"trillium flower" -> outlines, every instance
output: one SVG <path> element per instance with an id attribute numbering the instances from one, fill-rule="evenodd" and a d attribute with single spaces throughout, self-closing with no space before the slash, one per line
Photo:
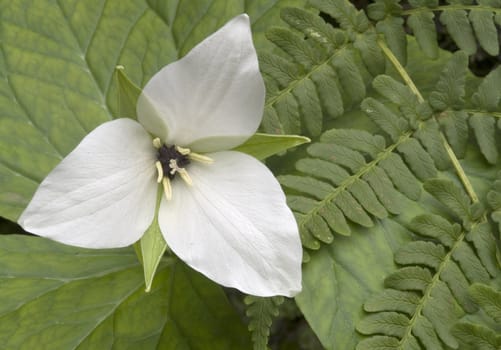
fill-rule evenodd
<path id="1" fill-rule="evenodd" d="M 301 290 L 301 263 L 302 251 L 296 222 L 278 182 L 264 164 L 249 155 L 230 150 L 244 142 L 254 134 L 262 118 L 265 90 L 253 44 L 247 15 L 240 15 L 200 43 L 182 59 L 163 68 L 147 83 L 137 103 L 138 122 L 131 119 L 118 119 L 102 124 L 86 136 L 76 148 L 44 179 L 19 221 L 26 231 L 70 245 L 89 248 L 110 248 L 127 246 L 139 240 L 151 224 L 157 210 L 159 227 L 170 249 L 190 266 L 222 285 L 237 288 L 246 293 L 261 296 L 281 295 L 292 296 Z M 157 209 L 157 195 L 159 186 L 163 187 L 162 199 Z"/>

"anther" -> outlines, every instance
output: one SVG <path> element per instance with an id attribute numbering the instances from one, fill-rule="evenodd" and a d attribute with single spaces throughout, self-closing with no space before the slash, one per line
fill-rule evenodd
<path id="1" fill-rule="evenodd" d="M 214 162 L 215 161 L 211 158 L 197 153 L 192 152 L 188 154 L 188 158 L 191 160 L 199 162 L 206 164 L 210 164 Z"/>
<path id="2" fill-rule="evenodd" d="M 179 146 L 175 146 L 175 147 L 177 151 L 178 152 L 183 155 L 189 155 L 191 152 L 192 151 L 188 148 L 184 148 Z"/>
<path id="3" fill-rule="evenodd" d="M 191 186 L 193 182 L 186 169 L 178 166 L 176 159 L 171 159 L 169 162 L 169 166 L 171 169 L 169 173 L 174 176 L 177 172 L 181 177 L 187 184 Z"/>
<path id="4" fill-rule="evenodd" d="M 191 178 L 186 170 L 187 169 L 181 168 L 178 170 L 177 171 L 181 177 L 185 182 L 187 185 L 192 186 L 193 183 Z"/>
<path id="5" fill-rule="evenodd" d="M 158 183 L 162 182 L 162 180 L 164 177 L 163 169 L 162 165 L 160 161 L 156 161 L 155 165 L 158 173 L 157 182 Z"/>
<path id="6" fill-rule="evenodd" d="M 170 181 L 168 177 L 164 177 L 162 180 L 162 183 L 165 195 L 167 200 L 171 200 L 172 198 L 172 189 Z"/>
<path id="7" fill-rule="evenodd" d="M 169 173 L 172 175 L 176 174 L 175 173 L 180 171 L 181 169 L 178 165 L 176 159 L 170 159 L 169 162 L 169 166 L 171 169 Z"/>
<path id="8" fill-rule="evenodd" d="M 162 143 L 160 139 L 158 138 L 154 138 L 152 142 L 153 142 L 153 146 L 158 149 L 160 149 L 162 147 Z"/>

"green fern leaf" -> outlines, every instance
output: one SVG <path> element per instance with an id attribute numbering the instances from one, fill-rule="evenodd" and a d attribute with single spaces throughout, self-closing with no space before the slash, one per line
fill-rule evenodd
<path id="1" fill-rule="evenodd" d="M 501 99 L 501 67 L 498 68 L 489 73 L 482 81 L 479 86 L 477 90 L 472 97 L 472 102 L 478 107 L 483 109 L 487 111 L 494 111 L 498 109 L 499 103 Z"/>
<path id="2" fill-rule="evenodd" d="M 393 273 L 385 279 L 384 283 L 386 288 L 392 288 L 402 290 L 411 290 L 424 291 L 429 284 L 432 280 L 432 275 L 428 269 L 416 266 L 411 266 L 407 267 L 404 267 L 400 269 Z"/>
<path id="3" fill-rule="evenodd" d="M 376 26 L 377 30 L 384 35 L 389 47 L 403 66 L 407 61 L 407 43 L 406 34 L 403 27 L 404 20 L 399 17 L 388 17 L 383 20 L 377 23 Z"/>
<path id="4" fill-rule="evenodd" d="M 398 191 L 402 193 L 410 199 L 415 200 L 419 199 L 421 192 L 421 187 L 418 180 L 414 175 L 407 167 L 400 156 L 398 154 L 392 153 L 385 159 L 384 159 L 379 163 L 381 167 L 387 174 L 394 184 Z"/>
<path id="5" fill-rule="evenodd" d="M 409 106 L 416 107 L 418 103 L 415 93 L 414 95 L 407 86 L 397 81 L 391 77 L 387 75 L 379 75 L 373 80 L 372 85 L 377 91 L 379 93 L 390 100 L 390 101 L 399 106 L 403 106 L 407 105 Z"/>
<path id="6" fill-rule="evenodd" d="M 341 146 L 365 153 L 374 158 L 380 153 L 384 151 L 386 147 L 386 143 L 383 137 L 377 135 L 373 135 L 363 130 L 347 129 L 331 129 L 322 134 L 321 138 L 321 142 L 328 143 L 334 143 Z"/>
<path id="7" fill-rule="evenodd" d="M 476 113 L 470 117 L 469 122 L 474 132 L 479 146 L 482 153 L 487 161 L 491 164 L 496 164 L 498 159 L 498 154 L 495 137 L 495 122 L 494 118 L 483 115 L 483 114 Z"/>
<path id="8" fill-rule="evenodd" d="M 412 30 L 415 36 L 418 43 L 423 50 L 426 55 L 431 58 L 438 58 L 438 45 L 436 29 L 436 25 L 434 21 L 434 17 L 435 17 L 433 12 L 422 12 L 424 13 L 411 14 L 408 19 L 407 23 Z"/>
<path id="9" fill-rule="evenodd" d="M 470 23 L 468 19 L 467 12 L 463 10 L 449 10 L 441 13 L 440 18 L 440 22 L 445 25 L 449 33 L 453 39 L 457 44 L 461 50 L 465 51 L 469 55 L 474 54 L 477 48 L 475 38 Z"/>
<path id="10" fill-rule="evenodd" d="M 398 350 L 402 349 L 411 350 L 420 350 L 419 344 L 415 340 L 415 346 L 411 347 L 402 347 L 402 345 L 397 338 L 385 336 L 375 336 L 370 338 L 363 340 L 357 344 L 356 350 L 375 350 L 373 349 L 382 350 Z"/>
<path id="11" fill-rule="evenodd" d="M 266 34 L 267 39 L 269 40 L 285 52 L 297 63 L 306 69 L 310 69 L 313 65 L 321 62 L 323 58 L 322 52 L 317 51 L 315 47 L 310 44 L 310 42 L 304 40 L 300 36 L 285 28 L 275 27 L 267 31 Z"/>
<path id="12" fill-rule="evenodd" d="M 334 239 L 333 232 L 348 236 L 351 232 L 348 221 L 367 227 L 374 226 L 371 216 L 380 219 L 385 218 L 391 213 L 400 213 L 398 205 L 400 193 L 412 199 L 420 198 L 421 185 L 409 168 L 417 172 L 419 177 L 428 178 L 436 174 L 436 169 L 431 158 L 417 140 L 409 138 L 403 129 L 392 126 L 391 122 L 406 124 L 405 119 L 395 116 L 385 127 L 388 117 L 382 111 L 380 124 L 392 133 L 397 143 L 387 147 L 383 137 L 376 135 L 372 135 L 364 131 L 335 129 L 325 132 L 321 137 L 321 142 L 310 145 L 307 149 L 308 156 L 297 161 L 295 167 L 299 174 L 283 175 L 278 177 L 279 181 L 287 190 L 289 205 L 293 210 L 297 218 L 304 247 L 318 250 L 320 242 L 329 243 Z M 367 99 L 363 102 L 368 106 L 373 102 L 379 108 L 387 108 L 373 99 Z M 403 154 L 409 165 L 404 162 L 397 150 Z"/>
<path id="13" fill-rule="evenodd" d="M 473 350 L 499 350 L 501 346 L 501 337 L 494 331 L 488 328 L 481 326 L 476 325 L 469 322 L 462 322 L 455 325 L 452 330 L 453 334 L 463 343 L 464 349 Z"/>
<path id="14" fill-rule="evenodd" d="M 421 145 L 415 138 L 410 138 L 405 141 L 400 143 L 397 148 L 399 152 L 403 154 L 406 160 L 413 172 L 419 179 L 424 180 L 436 176 L 437 170 L 431 157 L 425 149 Z"/>
<path id="15" fill-rule="evenodd" d="M 485 283 L 489 281 L 490 277 L 487 271 L 475 254 L 472 248 L 465 242 L 460 242 L 456 247 L 453 254 L 454 259 L 459 262 L 461 268 L 468 279 L 473 282 L 483 282 Z"/>
<path id="16" fill-rule="evenodd" d="M 468 120 L 468 116 L 467 112 L 463 111 L 455 111 L 449 110 L 442 113 L 438 120 L 440 125 L 444 126 L 444 131 L 447 137 L 447 139 L 453 149 L 455 154 L 460 158 L 464 157 L 469 136 L 469 132 L 467 120 Z"/>
<path id="17" fill-rule="evenodd" d="M 356 61 L 353 51 L 348 50 L 344 50 L 339 52 L 333 57 L 332 64 L 336 69 L 339 78 L 339 82 L 342 87 L 343 96 L 343 100 L 346 101 L 345 105 L 350 105 L 358 103 L 366 96 L 366 90 L 365 83 L 359 68 L 355 63 Z"/>
<path id="18" fill-rule="evenodd" d="M 408 130 L 408 124 L 404 119 L 400 118 L 382 103 L 377 100 L 373 98 L 367 98 L 362 102 L 361 107 L 364 112 L 385 132 L 389 135 L 394 142 L 397 142 L 400 136 Z"/>
<path id="19" fill-rule="evenodd" d="M 377 34 L 374 30 L 369 30 L 362 35 L 357 37 L 354 43 L 354 47 L 358 50 L 367 70 L 374 76 L 384 71 L 386 63 L 384 55 L 383 55 L 379 46 L 377 43 Z"/>
<path id="20" fill-rule="evenodd" d="M 499 272 L 499 266 L 497 256 L 499 253 L 497 244 L 495 238 L 489 233 L 491 230 L 489 223 L 481 223 L 474 226 L 470 232 L 466 236 L 467 240 L 472 243 L 483 265 L 492 277 L 496 277 Z"/>
<path id="21" fill-rule="evenodd" d="M 281 12 L 281 18 L 292 27 L 304 33 L 308 37 L 331 49 L 336 48 L 344 44 L 345 38 L 343 34 L 338 30 L 334 29 L 332 26 L 327 24 L 322 18 L 317 15 L 299 8 L 284 8 Z"/>
<path id="22" fill-rule="evenodd" d="M 363 334 L 384 334 L 401 338 L 404 336 L 410 321 L 408 317 L 400 313 L 394 312 L 381 312 L 379 313 L 371 314 L 361 320 L 357 326 L 357 331 Z"/>
<path id="23" fill-rule="evenodd" d="M 501 324 L 501 291 L 497 291 L 490 287 L 486 285 L 480 284 L 475 284 L 470 287 L 470 292 L 473 299 L 493 320 L 499 324 Z"/>
<path id="24" fill-rule="evenodd" d="M 456 214 L 460 218 L 464 220 L 471 220 L 470 201 L 466 194 L 450 180 L 434 179 L 426 182 L 424 185 L 425 190 L 434 196 L 439 201 Z"/>
<path id="25" fill-rule="evenodd" d="M 456 224 L 452 225 L 447 220 L 440 216 L 436 215 L 422 215 L 414 218 L 411 223 L 411 226 L 413 230 L 423 236 L 433 238 L 437 240 L 442 244 L 450 248 L 459 237 L 461 233 L 461 226 Z"/>
<path id="26" fill-rule="evenodd" d="M 459 109 L 463 106 L 465 93 L 465 81 L 468 58 L 464 52 L 459 51 L 452 56 L 452 57 L 445 67 L 436 86 L 435 90 L 430 95 L 429 101 L 431 106 L 436 110 L 442 111 L 448 108 Z"/>
<path id="27" fill-rule="evenodd" d="M 420 296 L 416 293 L 407 291 L 403 291 L 391 289 L 385 289 L 382 293 L 373 296 L 364 303 L 364 310 L 368 312 L 375 312 L 387 310 L 402 312 L 410 316 L 414 315 L 417 305 L 419 304 Z"/>
<path id="28" fill-rule="evenodd" d="M 451 162 L 449 157 L 444 147 L 442 136 L 440 132 L 438 123 L 433 119 L 429 119 L 427 122 L 422 124 L 420 128 L 415 131 L 414 135 L 421 143 L 426 149 L 431 158 L 438 169 L 443 170 L 450 168 Z"/>
<path id="29" fill-rule="evenodd" d="M 270 333 L 270 328 L 274 318 L 278 316 L 279 312 L 279 307 L 283 302 L 283 297 L 274 297 L 266 298 L 251 296 L 246 296 L 244 300 L 247 307 L 246 314 L 249 319 L 249 323 L 248 328 L 252 335 L 253 347 L 254 350 L 266 350 Z"/>
<path id="30" fill-rule="evenodd" d="M 369 21 L 363 11 L 358 11 L 348 0 L 311 0 L 310 2 L 312 6 L 329 15 L 337 21 L 343 29 L 356 32 L 363 32 L 367 30 L 369 26 Z"/>
<path id="31" fill-rule="evenodd" d="M 499 53 L 498 33 L 494 21 L 494 15 L 493 11 L 477 9 L 479 10 L 470 11 L 469 16 L 469 20 L 470 20 L 481 47 L 489 54 L 496 57 Z"/>
<path id="32" fill-rule="evenodd" d="M 501 346 L 501 335 L 495 330 L 488 327 L 486 322 L 478 324 L 474 324 L 468 321 L 460 321 L 453 326 L 452 332 L 461 342 L 465 349 L 499 349 Z M 489 316 L 497 323 L 494 327 L 498 328 L 501 321 L 501 292 L 493 289 L 493 288 L 483 284 L 473 284 L 469 289 L 472 298 L 485 312 Z"/>
<path id="33" fill-rule="evenodd" d="M 466 293 L 470 284 L 481 281 L 487 283 L 491 277 L 483 261 L 493 259 L 489 254 L 480 259 L 480 254 L 486 255 L 486 247 L 482 245 L 474 249 L 469 235 L 494 237 L 488 222 L 472 222 L 470 201 L 463 192 L 450 181 L 437 179 L 425 182 L 424 188 L 431 194 L 461 218 L 467 217 L 466 226 L 452 223 L 437 215 L 421 215 L 413 219 L 410 226 L 417 235 L 417 240 L 404 245 L 395 254 L 395 262 L 403 266 L 386 278 L 384 291 L 368 299 L 364 306 L 364 310 L 370 313 L 357 324 L 357 331 L 372 336 L 360 342 L 358 348 L 363 349 L 368 348 L 368 344 L 383 344 L 388 343 L 388 347 L 428 349 L 458 348 L 459 344 L 450 327 L 466 312 L 472 313 L 477 311 L 479 305 L 486 308 L 496 304 L 496 298 L 489 294 L 487 303 L 480 305 L 473 295 Z M 483 220 L 480 215 L 478 220 Z"/>

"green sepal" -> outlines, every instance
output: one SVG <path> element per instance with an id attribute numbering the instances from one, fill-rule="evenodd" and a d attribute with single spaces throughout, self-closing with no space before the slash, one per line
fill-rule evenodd
<path id="1" fill-rule="evenodd" d="M 151 225 L 146 231 L 138 243 L 134 245 L 138 257 L 143 266 L 145 283 L 145 291 L 149 293 L 157 269 L 164 254 L 167 249 L 167 245 L 161 233 L 158 221 L 158 213 L 163 192 L 161 187 L 159 186 L 157 197 L 157 203 L 155 211 L 155 216 Z"/>
<path id="2" fill-rule="evenodd" d="M 117 80 L 118 90 L 118 118 L 125 118 L 137 119 L 136 110 L 136 106 L 138 98 L 141 93 L 141 89 L 130 80 L 127 76 L 125 72 L 125 68 L 120 65 L 115 67 L 115 75 Z"/>
<path id="3" fill-rule="evenodd" d="M 260 133 L 256 133 L 243 144 L 233 149 L 234 150 L 248 154 L 260 160 L 266 159 L 271 156 L 302 144 L 312 142 L 309 138 L 297 135 L 277 135 Z"/>

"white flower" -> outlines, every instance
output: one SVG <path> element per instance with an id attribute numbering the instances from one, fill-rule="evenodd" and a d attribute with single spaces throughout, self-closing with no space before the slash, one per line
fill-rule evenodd
<path id="1" fill-rule="evenodd" d="M 66 244 L 89 248 L 107 248 L 127 246 L 137 241 L 151 224 L 155 213 L 158 181 L 162 183 L 165 192 L 158 210 L 159 227 L 170 249 L 190 266 L 218 283 L 258 296 L 284 295 L 292 296 L 301 290 L 301 264 L 302 252 L 296 221 L 286 204 L 284 194 L 271 172 L 260 162 L 251 156 L 230 150 L 246 141 L 256 130 L 262 119 L 265 92 L 252 39 L 247 15 L 240 15 L 200 43 L 182 59 L 163 68 L 146 85 L 137 103 L 138 122 L 128 119 L 118 119 L 102 124 L 85 137 L 79 145 L 44 179 L 19 221 L 25 230 Z"/>

